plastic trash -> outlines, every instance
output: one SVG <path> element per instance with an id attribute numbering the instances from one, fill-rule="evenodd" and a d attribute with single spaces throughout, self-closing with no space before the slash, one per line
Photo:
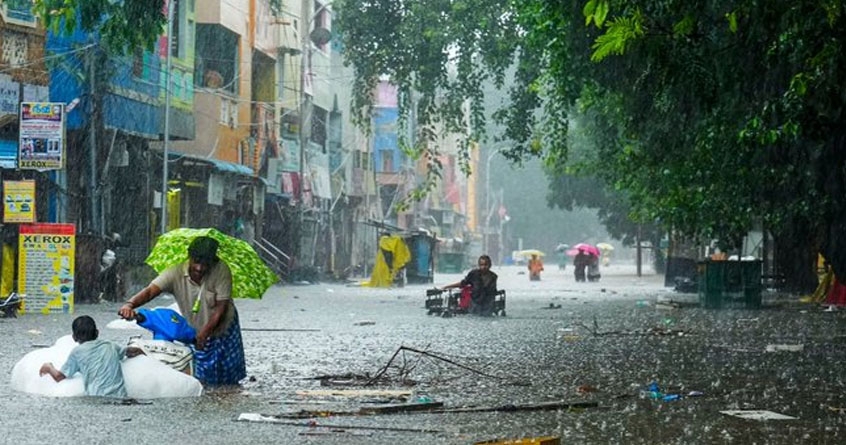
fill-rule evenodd
<path id="1" fill-rule="evenodd" d="M 651 399 L 656 400 L 660 399 L 664 396 L 661 392 L 657 382 L 653 382 L 648 385 L 645 392 L 647 396 Z"/>
<path id="2" fill-rule="evenodd" d="M 805 349 L 803 344 L 768 344 L 765 349 L 766 352 L 801 352 Z"/>

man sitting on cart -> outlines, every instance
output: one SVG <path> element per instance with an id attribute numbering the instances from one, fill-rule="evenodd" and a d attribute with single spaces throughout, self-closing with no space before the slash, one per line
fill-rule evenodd
<path id="1" fill-rule="evenodd" d="M 469 312 L 473 314 L 485 316 L 492 316 L 494 309 L 494 303 L 497 293 L 497 275 L 490 270 L 491 266 L 491 258 L 487 255 L 481 255 L 478 260 L 478 268 L 471 270 L 464 279 L 459 282 L 443 286 L 441 290 L 470 286 L 471 292 L 471 300 Z"/>

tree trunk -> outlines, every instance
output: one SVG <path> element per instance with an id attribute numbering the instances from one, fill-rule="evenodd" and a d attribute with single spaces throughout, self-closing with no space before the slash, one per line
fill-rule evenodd
<path id="1" fill-rule="evenodd" d="M 832 268 L 836 277 L 842 282 L 846 279 L 846 210 L 840 212 L 840 217 L 830 225 L 826 242 L 823 252 L 825 258 Z"/>
<path id="2" fill-rule="evenodd" d="M 785 286 L 784 290 L 794 293 L 806 294 L 814 291 L 819 283 L 816 271 L 816 265 L 819 248 L 817 242 L 817 238 L 806 230 L 794 230 L 793 227 L 809 227 L 797 221 L 787 226 L 793 226 L 773 235 L 776 246 L 775 253 L 776 269 L 783 274 L 785 279 Z"/>

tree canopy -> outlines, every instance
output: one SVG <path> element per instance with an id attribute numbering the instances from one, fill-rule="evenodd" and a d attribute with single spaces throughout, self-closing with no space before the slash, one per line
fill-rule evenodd
<path id="1" fill-rule="evenodd" d="M 334 3 L 348 59 L 356 71 L 356 108 L 369 117 L 370 91 L 378 78 L 386 74 L 404 93 L 399 104 L 406 113 L 412 105 L 422 124 L 441 121 L 446 129 L 465 131 L 470 139 L 482 138 L 479 110 L 475 109 L 485 81 L 502 82 L 504 70 L 514 65 L 516 73 L 508 105 L 494 115 L 505 131 L 493 136 L 513 140 L 512 159 L 543 156 L 553 179 L 565 173 L 593 176 L 610 192 L 619 193 L 633 222 L 654 222 L 689 235 L 737 240 L 756 223 L 763 223 L 774 235 L 792 287 L 806 289 L 814 284 L 813 267 L 816 251 L 824 251 L 840 277 L 846 275 L 843 222 L 846 210 L 841 198 L 846 187 L 843 112 L 844 96 L 844 6 L 839 0 L 785 2 L 697 0 L 624 1 L 608 0 L 391 0 L 364 2 L 344 0 Z M 571 158 L 574 140 L 567 136 L 575 121 L 593 129 L 581 139 L 591 150 L 590 156 Z M 420 156 L 431 156 L 438 148 L 423 144 L 414 148 Z M 471 128 L 464 127 L 463 105 L 469 103 Z"/>
<path id="2" fill-rule="evenodd" d="M 58 34 L 69 34 L 78 29 L 86 33 L 98 34 L 104 47 L 114 54 L 127 55 L 133 54 L 140 49 L 152 49 L 156 41 L 163 33 L 167 24 L 166 0 L 35 0 L 34 10 L 46 28 Z"/>
<path id="3" fill-rule="evenodd" d="M 632 223 L 656 223 L 688 235 L 735 240 L 759 221 L 775 235 L 787 277 L 796 289 L 806 289 L 814 284 L 813 266 L 817 251 L 823 251 L 840 277 L 846 276 L 846 130 L 844 123 L 846 68 L 844 53 L 846 5 L 840 0 L 797 0 L 789 3 L 754 0 L 431 0 L 336 0 L 333 4 L 346 58 L 355 70 L 353 109 L 360 124 L 370 123 L 373 87 L 385 75 L 398 86 L 401 123 L 413 108 L 419 130 L 415 144 L 404 147 L 411 156 L 425 158 L 431 168 L 416 197 L 432 189 L 439 175 L 438 147 L 433 144 L 435 131 L 464 132 L 467 138 L 460 157 L 466 172 L 470 141 L 494 138 L 512 142 L 506 156 L 516 160 L 542 156 L 553 179 L 565 174 L 592 176 L 619 200 Z M 36 11 L 50 29 L 97 31 L 108 45 L 125 53 L 152 46 L 165 25 L 164 0 L 36 0 Z M 507 105 L 493 115 L 504 131 L 485 135 L 484 84 L 503 86 L 508 69 L 515 70 Z M 568 136 L 575 122 L 590 129 L 580 141 L 591 155 L 571 158 L 574 140 Z"/>

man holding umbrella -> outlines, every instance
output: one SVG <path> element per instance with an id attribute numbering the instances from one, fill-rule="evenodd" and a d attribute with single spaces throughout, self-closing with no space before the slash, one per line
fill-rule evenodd
<path id="1" fill-rule="evenodd" d="M 193 349 L 195 366 L 194 376 L 205 385 L 235 385 L 246 376 L 244 352 L 237 312 L 232 300 L 232 276 L 229 266 L 217 257 L 218 241 L 208 236 L 199 236 L 192 240 L 188 248 L 189 260 L 166 269 L 146 287 L 132 297 L 119 309 L 119 315 L 128 319 L 136 317 L 134 309 L 142 306 L 165 291 L 173 294 L 182 314 L 197 332 L 196 343 Z"/>

